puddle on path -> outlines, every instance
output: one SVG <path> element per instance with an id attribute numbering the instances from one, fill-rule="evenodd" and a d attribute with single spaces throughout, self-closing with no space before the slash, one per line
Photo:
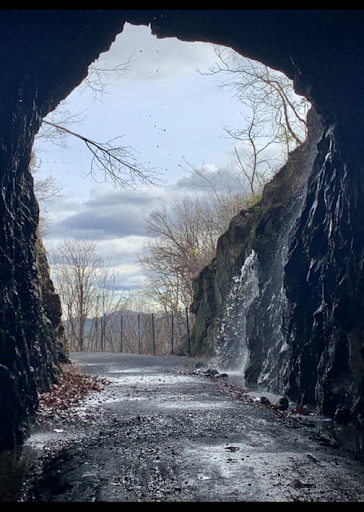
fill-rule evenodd
<path id="1" fill-rule="evenodd" d="M 323 454 L 318 455 L 314 445 L 305 447 L 301 450 L 284 450 L 281 446 L 276 449 L 274 441 L 268 438 L 259 440 L 259 447 L 250 441 L 246 443 L 237 442 L 212 445 L 203 445 L 186 447 L 182 456 L 184 460 L 192 460 L 198 476 L 203 474 L 199 487 L 199 492 L 204 493 L 203 485 L 207 486 L 204 492 L 212 494 L 218 501 L 219 494 L 226 496 L 226 489 L 230 490 L 231 500 L 246 501 L 323 501 L 322 495 L 329 501 L 341 501 L 347 491 L 352 496 L 357 496 L 358 500 L 363 500 L 364 494 L 362 483 L 364 469 L 359 467 L 354 472 L 352 467 L 347 467 L 340 458 L 334 459 Z"/>

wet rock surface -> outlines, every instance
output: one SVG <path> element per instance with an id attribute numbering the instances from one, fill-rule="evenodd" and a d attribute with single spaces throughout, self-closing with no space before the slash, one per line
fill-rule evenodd
<path id="1" fill-rule="evenodd" d="M 56 305 L 57 299 L 52 290 L 47 294 L 47 304 L 40 299 L 45 290 L 40 290 L 36 251 L 38 208 L 28 167 L 33 141 L 42 119 L 86 77 L 89 65 L 108 48 L 125 23 L 149 25 L 157 37 L 175 37 L 185 41 L 202 41 L 231 47 L 243 55 L 255 59 L 283 72 L 294 81 L 295 91 L 306 96 L 324 119 L 325 140 L 320 149 L 320 164 L 309 188 L 306 205 L 286 269 L 288 302 L 291 307 L 288 317 L 289 353 L 283 375 L 268 376 L 272 388 L 283 382 L 280 391 L 309 405 L 315 400 L 323 412 L 341 421 L 355 420 L 364 425 L 364 333 L 363 314 L 364 280 L 363 197 L 364 123 L 363 119 L 364 51 L 362 32 L 364 13 L 359 10 L 114 10 L 3 10 L 0 19 L 1 101 L 0 110 L 0 216 L 1 220 L 0 245 L 0 450 L 8 449 L 23 441 L 27 433 L 27 422 L 37 408 L 37 396 L 56 380 L 59 356 L 66 357 L 60 350 L 62 331 L 55 308 L 49 309 L 49 298 Z M 196 324 L 194 351 L 210 350 L 214 324 L 219 314 L 216 305 L 219 295 L 212 285 L 215 270 L 223 288 L 226 270 L 241 264 L 248 255 L 240 246 L 238 255 L 223 256 L 220 265 L 207 266 L 196 294 L 194 308 L 203 317 Z M 281 352 L 277 343 L 266 359 L 271 344 L 260 344 L 259 331 L 249 348 L 256 362 L 248 368 L 252 382 L 266 375 L 265 371 Z M 233 223 L 232 240 L 248 238 L 252 223 Z M 274 225 L 263 215 L 260 233 L 274 234 Z M 257 242 L 265 251 L 270 245 Z M 257 318 L 263 322 L 266 318 L 264 314 Z M 265 297 L 272 297 L 268 287 Z"/>
<path id="2" fill-rule="evenodd" d="M 355 455 L 339 448 L 313 415 L 299 420 L 293 415 L 274 410 L 261 400 L 248 400 L 243 392 L 223 379 L 193 374 L 195 359 L 172 356 L 167 357 L 96 353 L 74 353 L 70 356 L 87 374 L 98 375 L 110 382 L 103 390 L 92 394 L 70 412 L 69 416 L 56 418 L 45 428 L 35 430 L 18 454 L 5 453 L 0 458 L 0 481 L 2 501 L 123 501 L 128 502 L 151 501 L 362 501 L 364 497 L 364 467 Z M 14 473 L 9 487 L 10 466 Z"/>

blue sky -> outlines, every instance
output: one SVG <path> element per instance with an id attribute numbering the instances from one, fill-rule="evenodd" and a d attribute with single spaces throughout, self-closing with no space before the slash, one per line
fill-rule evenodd
<path id="1" fill-rule="evenodd" d="M 84 121 L 70 128 L 97 141 L 104 142 L 117 136 L 123 136 L 122 143 L 135 149 L 135 156 L 140 163 L 159 169 L 163 173 L 164 185 L 159 188 L 142 189 L 135 191 L 115 189 L 111 183 L 96 182 L 86 176 L 90 170 L 91 154 L 80 140 L 71 137 L 67 139 L 68 148 L 61 148 L 43 139 L 36 140 L 35 149 L 40 169 L 38 175 L 53 174 L 64 186 L 62 197 L 47 205 L 49 224 L 45 245 L 50 254 L 61 244 L 64 238 L 87 238 L 97 241 L 99 252 L 119 270 L 127 289 L 143 281 L 142 271 L 135 265 L 135 256 L 145 240 L 144 217 L 153 208 L 161 206 L 181 187 L 181 179 L 187 176 L 185 159 L 195 166 L 224 167 L 234 159 L 233 142 L 223 137 L 223 124 L 238 128 L 242 120 L 239 106 L 228 91 L 217 91 L 216 77 L 200 75 L 196 70 L 206 71 L 217 61 L 212 45 L 205 43 L 186 43 L 173 38 L 159 40 L 150 34 L 150 27 L 138 27 L 127 24 L 108 52 L 101 55 L 100 66 L 109 68 L 126 61 L 133 55 L 134 63 L 125 77 L 111 81 L 104 94 L 95 99 L 93 92 L 82 86 L 72 92 L 66 101 L 66 106 L 72 113 L 83 112 Z"/>

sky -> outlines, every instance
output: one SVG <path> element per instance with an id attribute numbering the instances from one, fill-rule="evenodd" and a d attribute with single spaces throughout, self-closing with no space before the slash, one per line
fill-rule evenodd
<path id="1" fill-rule="evenodd" d="M 126 24 L 122 33 L 118 35 L 110 50 L 100 56 L 97 66 L 111 68 L 132 58 L 133 62 L 125 76 L 111 80 L 102 96 L 82 85 L 75 89 L 60 107 L 45 119 L 55 122 L 62 118 L 62 111 L 79 115 L 81 121 L 69 128 L 101 143 L 122 135 L 122 144 L 133 149 L 138 162 L 159 171 L 163 180 L 162 186 L 135 190 L 116 189 L 112 183 L 105 183 L 101 174 L 95 182 L 89 175 L 92 155 L 81 140 L 71 136 L 67 138 L 67 147 L 60 147 L 39 136 L 34 146 L 38 169 L 35 178 L 51 175 L 63 185 L 62 195 L 46 205 L 48 226 L 44 243 L 52 263 L 52 255 L 66 238 L 96 240 L 98 253 L 120 273 L 124 289 L 132 289 L 144 283 L 143 271 L 136 265 L 136 255 L 146 241 L 145 218 L 151 209 L 159 208 L 178 192 L 186 192 L 190 190 L 186 185 L 188 162 L 195 167 L 206 166 L 211 169 L 224 167 L 235 159 L 233 141 L 224 138 L 223 125 L 239 127 L 242 121 L 241 108 L 228 90 L 218 90 L 216 76 L 203 76 L 195 70 L 208 71 L 217 59 L 212 44 L 182 42 L 175 38 L 158 39 L 151 35 L 150 28 Z"/>

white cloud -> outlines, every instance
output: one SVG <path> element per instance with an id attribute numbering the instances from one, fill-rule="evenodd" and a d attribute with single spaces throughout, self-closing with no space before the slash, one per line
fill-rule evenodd
<path id="1" fill-rule="evenodd" d="M 113 238 L 115 239 L 98 241 L 97 250 L 110 265 L 114 267 L 122 266 L 125 272 L 126 267 L 130 268 L 135 267 L 136 252 L 141 250 L 145 241 L 146 241 L 147 237 L 130 236 L 122 239 Z"/>
<path id="2" fill-rule="evenodd" d="M 103 186 L 91 188 L 88 200 L 77 202 L 73 198 L 70 202 L 65 199 L 54 202 L 49 208 L 50 221 L 49 238 L 75 238 L 79 239 L 86 238 L 97 240 L 104 240 L 121 239 L 131 237 L 145 237 L 145 223 L 144 218 L 150 210 L 161 206 L 169 198 L 169 192 L 165 189 L 155 188 L 136 191 L 119 191 Z"/>
<path id="3" fill-rule="evenodd" d="M 114 190 L 111 185 L 97 185 L 89 178 L 83 178 L 89 173 L 92 156 L 80 140 L 69 137 L 69 149 L 63 150 L 46 143 L 38 143 L 45 173 L 51 172 L 58 179 L 68 184 L 63 196 L 47 206 L 50 224 L 46 245 L 47 249 L 55 251 L 65 238 L 87 238 L 96 240 L 99 252 L 115 266 L 121 265 L 121 269 L 128 283 L 142 278 L 142 273 L 135 265 L 135 253 L 140 249 L 145 238 L 145 225 L 143 219 L 151 209 L 161 207 L 177 192 L 190 193 L 193 189 L 182 177 L 186 174 L 182 167 L 185 158 L 196 166 L 205 160 L 204 168 L 212 172 L 219 166 L 224 167 L 232 144 L 221 138 L 223 124 L 235 126 L 240 122 L 239 110 L 228 94 L 223 92 L 218 94 L 213 88 L 212 78 L 199 75 L 195 70 L 211 67 L 216 59 L 212 46 L 205 43 L 186 43 L 173 38 L 159 40 L 150 34 L 150 27 L 136 27 L 127 24 L 109 51 L 98 64 L 110 68 L 122 62 L 126 62 L 134 51 L 136 60 L 126 77 L 111 83 L 101 102 L 95 101 L 91 91 L 86 90 L 81 96 L 76 89 L 69 97 L 69 106 L 72 112 L 88 109 L 85 121 L 74 129 L 94 140 L 104 141 L 126 133 L 122 143 L 135 149 L 137 161 L 151 167 L 157 167 L 166 172 L 165 177 L 169 185 L 163 188 L 145 189 L 134 192 Z"/>
<path id="4" fill-rule="evenodd" d="M 198 42 L 190 43 L 181 41 L 176 38 L 159 39 L 151 35 L 150 27 L 142 26 L 134 26 L 126 23 L 123 32 L 117 36 L 107 55 L 101 55 L 100 65 L 107 61 L 108 68 L 127 61 L 133 55 L 134 62 L 125 80 L 134 81 L 154 81 L 182 75 L 190 72 L 192 66 L 205 69 L 207 62 L 211 62 L 215 55 L 211 44 Z M 119 79 L 117 85 L 122 85 L 123 79 Z"/>

